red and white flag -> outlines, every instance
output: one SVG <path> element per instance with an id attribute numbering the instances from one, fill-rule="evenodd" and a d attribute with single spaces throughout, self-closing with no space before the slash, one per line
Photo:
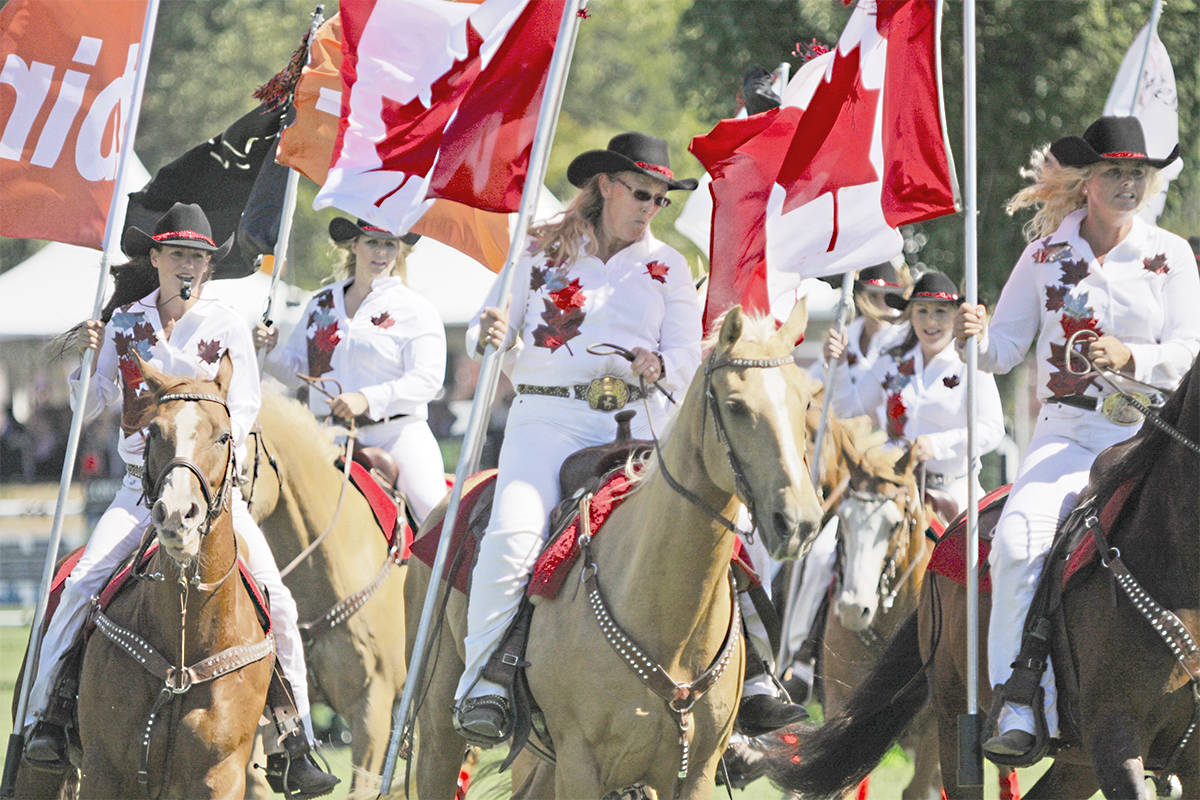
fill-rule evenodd
<path id="1" fill-rule="evenodd" d="M 887 261 L 902 250 L 899 226 L 956 212 L 956 192 L 942 120 L 937 64 L 938 26 L 935 0 L 859 0 L 835 49 L 808 62 L 787 85 L 782 106 L 744 119 L 721 121 L 709 134 L 693 139 L 690 148 L 712 177 L 713 215 L 705 326 L 734 304 L 765 313 L 779 297 L 792 294 L 803 278 L 840 273 Z"/>
<path id="2" fill-rule="evenodd" d="M 100 249 L 102 244 L 122 147 L 128 144 L 121 141 L 131 110 L 138 54 L 148 0 L 107 0 L 98 3 L 75 0 L 11 0 L 0 12 L 0 236 L 50 240 Z"/>
<path id="3" fill-rule="evenodd" d="M 564 0 L 487 0 L 479 5 L 432 0 L 344 0 L 340 5 L 343 30 L 342 113 L 331 168 L 313 207 L 336 207 L 392 230 L 408 231 L 434 198 L 443 198 L 488 211 L 512 212 L 519 206 L 547 72 L 563 10 Z"/>

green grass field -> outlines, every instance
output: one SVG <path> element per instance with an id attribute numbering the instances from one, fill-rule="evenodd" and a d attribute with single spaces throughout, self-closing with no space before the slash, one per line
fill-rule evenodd
<path id="1" fill-rule="evenodd" d="M 7 709 L 11 708 L 15 681 L 28 635 L 26 627 L 0 627 L 0 703 Z M 912 772 L 912 765 L 901 751 L 895 749 L 873 773 L 868 800 L 891 800 L 899 797 Z M 496 772 L 496 768 L 505 751 L 499 748 L 483 753 L 469 796 L 477 800 L 488 798 L 503 798 L 508 796 L 508 775 Z M 343 780 L 343 786 L 349 786 L 351 774 L 349 747 L 326 746 L 322 750 L 334 770 Z M 732 792 L 737 800 L 778 800 L 783 794 L 764 780 L 759 780 L 741 791 Z M 987 798 L 998 797 L 995 770 L 989 764 L 986 768 Z M 1021 771 L 1021 787 L 1029 788 L 1042 768 Z M 328 709 L 318 707 L 313 715 L 323 724 L 330 716 Z M 398 786 L 403 780 L 403 765 L 399 766 L 396 778 Z M 723 798 L 728 796 L 722 786 L 713 798 Z M 335 798 L 346 797 L 346 791 L 333 793 Z"/>

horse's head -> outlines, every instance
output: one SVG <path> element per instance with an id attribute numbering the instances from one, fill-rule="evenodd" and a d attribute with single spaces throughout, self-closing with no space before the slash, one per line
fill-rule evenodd
<path id="1" fill-rule="evenodd" d="M 772 319 L 750 319 L 736 306 L 727 313 L 704 368 L 707 407 L 718 435 L 704 437 L 704 459 L 713 482 L 736 494 L 751 509 L 758 530 L 771 556 L 778 559 L 794 559 L 806 552 L 821 523 L 822 511 L 806 462 L 807 436 L 806 418 L 812 399 L 812 387 L 790 355 L 795 344 L 802 336 L 808 319 L 804 302 L 797 304 L 786 324 L 776 331 Z"/>
<path id="2" fill-rule="evenodd" d="M 232 478 L 233 444 L 226 396 L 233 368 L 231 358 L 225 353 L 214 382 L 176 378 L 165 374 L 140 359 L 138 365 L 157 404 L 145 429 L 147 433 L 144 480 L 146 500 L 151 509 L 151 520 L 164 551 L 177 561 L 186 564 L 197 557 L 203 537 L 227 501 Z"/>
<path id="3" fill-rule="evenodd" d="M 920 553 L 912 552 L 911 538 L 914 530 L 925 530 L 924 512 L 918 500 L 919 491 L 910 450 L 896 459 L 877 447 L 848 454 L 847 461 L 850 471 L 849 490 L 838 506 L 840 561 L 840 578 L 834 606 L 840 624 L 846 629 L 857 632 L 866 630 L 880 611 L 881 599 L 890 606 L 889 597 L 903 579 L 905 568 L 911 559 L 919 558 Z"/>

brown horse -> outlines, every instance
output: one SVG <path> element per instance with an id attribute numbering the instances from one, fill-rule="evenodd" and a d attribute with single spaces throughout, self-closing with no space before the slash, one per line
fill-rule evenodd
<path id="1" fill-rule="evenodd" d="M 160 545 L 140 580 L 117 595 L 97 621 L 97 629 L 88 640 L 82 662 L 78 708 L 79 733 L 83 751 L 80 791 L 81 797 L 241 797 L 254 734 L 264 705 L 273 661 L 273 638 L 264 635 L 255 604 L 237 575 L 237 545 L 226 495 L 235 489 L 232 478 L 233 444 L 225 398 L 233 362 L 224 356 L 215 382 L 173 378 L 142 362 L 140 371 L 159 404 L 149 424 L 145 460 L 152 523 Z"/>
<path id="2" fill-rule="evenodd" d="M 1085 497 L 1105 502 L 1131 479 L 1139 485 L 1106 530 L 1105 562 L 1092 562 L 1073 578 L 1063 598 L 1062 610 L 1073 669 L 1077 675 L 1079 735 L 1056 753 L 1054 763 L 1026 796 L 1030 798 L 1086 797 L 1099 790 L 1112 798 L 1151 798 L 1146 773 L 1155 771 L 1162 791 L 1173 775 L 1182 781 L 1182 797 L 1200 797 L 1200 746 L 1189 727 L 1194 721 L 1197 649 L 1193 639 L 1181 635 L 1176 656 L 1159 631 L 1175 627 L 1160 610 L 1172 611 L 1194 638 L 1200 631 L 1200 535 L 1200 471 L 1197 467 L 1200 433 L 1200 377 L 1195 363 L 1159 416 L 1171 429 L 1170 433 L 1148 422 L 1132 440 L 1105 451 L 1094 463 Z M 965 710 L 964 590 L 937 574 L 925 582 L 919 614 L 910 617 L 890 643 L 879 664 L 842 713 L 821 729 L 802 734 L 792 753 L 781 747 L 775 754 L 772 778 L 781 785 L 813 794 L 828 794 L 854 783 L 874 766 L 930 693 L 938 716 L 946 790 L 949 797 L 980 797 L 979 788 L 956 785 L 955 715 Z M 980 652 L 980 695 L 983 712 L 991 702 L 984 653 Z M 981 620 L 986 623 L 990 598 L 981 596 Z M 1123 566 L 1144 594 L 1122 577 L 1117 565 Z M 1072 687 L 1059 685 L 1060 696 Z"/>
<path id="3" fill-rule="evenodd" d="M 916 465 L 909 452 L 898 456 L 880 447 L 887 436 L 874 430 L 867 418 L 859 417 L 832 427 L 841 457 L 850 471 L 849 489 L 836 508 L 839 519 L 837 576 L 822 638 L 821 676 L 824 688 L 823 706 L 826 717 L 838 715 L 879 657 L 886 642 L 916 607 L 932 545 L 925 535 L 930 513 L 921 500 Z M 936 732 L 932 715 L 922 711 L 900 740 L 914 764 L 914 775 L 902 795 L 906 799 L 936 796 L 940 784 Z"/>
<path id="4" fill-rule="evenodd" d="M 339 453 L 330 430 L 320 425 L 305 406 L 276 394 L 265 391 L 259 416 L 262 435 L 258 482 L 250 501 L 280 566 L 287 565 L 328 530 L 326 538 L 284 578 L 298 606 L 313 697 L 321 697 L 350 724 L 351 756 L 355 771 L 351 792 L 376 792 L 388 740 L 393 702 L 399 697 L 406 674 L 403 631 L 405 567 L 391 554 L 365 499 L 352 485 L 346 486 L 343 474 L 334 464 Z M 278 493 L 278 503 L 271 504 L 271 493 Z"/>
<path id="5" fill-rule="evenodd" d="M 635 491 L 613 513 L 590 545 L 590 556 L 574 565 L 559 596 L 537 604 L 526 653 L 528 683 L 543 713 L 557 756 L 551 791 L 547 766 L 513 775 L 521 796 L 575 798 L 609 796 L 711 798 L 716 767 L 731 732 L 740 694 L 743 651 L 739 642 L 724 669 L 720 656 L 736 616 L 728 575 L 734 539 L 730 529 L 740 498 L 754 507 L 767 546 L 775 557 L 796 558 L 806 550 L 822 512 L 805 465 L 806 416 L 811 400 L 810 385 L 788 355 L 808 320 L 802 305 L 777 333 L 772 322 L 747 319 L 737 307 L 727 314 L 705 363 L 693 379 L 667 439 Z M 417 781 L 419 797 L 450 797 L 464 744 L 451 729 L 449 711 L 462 665 L 461 641 L 465 626 L 465 597 L 452 593 L 438 640 L 432 644 L 427 686 L 418 713 Z M 415 561 L 407 585 L 410 614 L 416 614 L 431 572 Z M 674 682 L 673 698 L 654 692 L 638 673 L 655 674 L 654 664 Z M 696 698 L 687 687 L 716 663 L 708 691 Z M 587 586 L 578 586 L 584 562 L 587 566 Z"/>

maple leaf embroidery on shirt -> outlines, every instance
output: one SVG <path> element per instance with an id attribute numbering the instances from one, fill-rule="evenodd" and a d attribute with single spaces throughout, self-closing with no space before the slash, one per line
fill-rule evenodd
<path id="1" fill-rule="evenodd" d="M 380 314 L 372 317 L 371 318 L 371 322 L 376 326 L 385 329 L 392 327 L 395 323 L 395 320 L 390 316 L 389 312 L 385 311 Z"/>
<path id="2" fill-rule="evenodd" d="M 846 358 L 845 359 L 848 366 L 853 366 L 857 363 L 858 358 L 857 354 L 851 352 L 846 354 Z"/>
<path id="3" fill-rule="evenodd" d="M 1046 311 L 1059 311 L 1063 306 L 1064 298 L 1068 290 L 1065 286 L 1054 284 L 1047 284 L 1045 288 L 1046 299 L 1045 304 Z"/>
<path id="4" fill-rule="evenodd" d="M 331 362 L 334 349 L 341 340 L 336 321 L 327 326 L 317 328 L 311 332 L 307 340 L 307 357 L 310 376 L 318 377 L 332 370 Z"/>
<path id="5" fill-rule="evenodd" d="M 1062 262 L 1060 266 L 1062 273 L 1062 284 L 1072 286 L 1076 285 L 1086 277 L 1088 273 L 1088 263 L 1082 259 L 1075 260 L 1066 260 Z"/>
<path id="6" fill-rule="evenodd" d="M 952 389 L 958 386 L 960 382 L 960 378 L 958 375 L 946 376 L 948 377 L 943 378 L 943 384 L 948 388 Z"/>
<path id="7" fill-rule="evenodd" d="M 579 329 L 585 317 L 585 313 L 575 307 L 568 310 L 560 309 L 552 300 L 543 300 L 546 309 L 541 316 L 545 323 L 534 329 L 533 334 L 535 346 L 545 347 L 554 352 L 564 345 L 569 353 L 574 354 L 567 342 L 580 334 Z"/>
<path id="8" fill-rule="evenodd" d="M 897 370 L 899 374 L 910 378 L 915 372 L 915 359 L 911 357 L 898 364 Z"/>
<path id="9" fill-rule="evenodd" d="M 582 308 L 586 300 L 581 289 L 580 282 L 577 278 L 557 291 L 550 292 L 550 296 L 557 308 L 566 311 L 573 309 Z"/>
<path id="10" fill-rule="evenodd" d="M 646 272 L 652 279 L 665 284 L 667 275 L 670 270 L 667 264 L 657 260 L 646 263 Z"/>
<path id="11" fill-rule="evenodd" d="M 895 439 L 902 438 L 907 420 L 906 414 L 907 410 L 898 391 L 888 395 L 886 407 L 887 421 L 887 430 L 889 437 Z"/>
<path id="12" fill-rule="evenodd" d="M 1143 265 L 1145 270 L 1161 275 L 1169 272 L 1169 267 L 1167 264 L 1167 259 L 1165 253 L 1159 253 L 1157 255 L 1143 259 Z"/>
<path id="13" fill-rule="evenodd" d="M 216 363 L 221 354 L 221 344 L 220 340 L 205 340 L 201 339 L 197 344 L 197 356 L 206 363 L 211 364 Z"/>

